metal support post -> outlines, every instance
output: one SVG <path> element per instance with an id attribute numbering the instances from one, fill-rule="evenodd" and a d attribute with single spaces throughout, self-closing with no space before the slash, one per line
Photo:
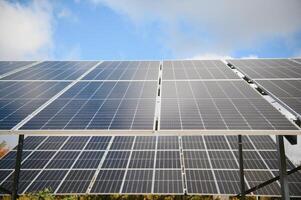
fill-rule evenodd
<path id="1" fill-rule="evenodd" d="M 286 159 L 284 145 L 284 141 L 283 136 L 279 135 L 275 138 L 277 138 L 277 149 L 278 153 L 279 169 L 280 182 L 281 186 L 281 190 L 282 200 L 288 200 L 290 199 L 288 183 L 286 167 Z"/>
<path id="2" fill-rule="evenodd" d="M 240 199 L 243 200 L 245 199 L 245 185 L 244 174 L 243 157 L 243 151 L 242 140 L 242 136 L 240 135 L 238 135 L 238 143 L 239 157 L 239 161 L 240 177 L 240 182 L 241 194 Z"/>
<path id="3" fill-rule="evenodd" d="M 18 188 L 20 172 L 22 157 L 23 145 L 24 139 L 24 135 L 19 135 L 17 150 L 16 158 L 15 169 L 13 178 L 12 193 L 12 200 L 16 200 L 18 196 Z"/>

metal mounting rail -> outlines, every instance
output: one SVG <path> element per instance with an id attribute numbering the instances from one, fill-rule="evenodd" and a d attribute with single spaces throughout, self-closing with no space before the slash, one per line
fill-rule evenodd
<path id="1" fill-rule="evenodd" d="M 253 187 L 245 191 L 245 194 L 248 194 L 255 191 L 268 185 L 274 182 L 279 180 L 280 178 L 279 174 L 278 176 L 275 177 L 264 182 L 259 184 L 259 185 Z M 301 170 L 301 165 L 287 172 L 287 175 L 290 175 L 300 170 Z M 240 193 L 235 196 L 237 197 L 241 196 L 241 193 Z"/>

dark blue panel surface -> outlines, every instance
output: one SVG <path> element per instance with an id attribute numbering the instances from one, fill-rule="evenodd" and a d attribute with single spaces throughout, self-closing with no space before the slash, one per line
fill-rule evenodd
<path id="1" fill-rule="evenodd" d="M 34 61 L 0 61 L 0 75 L 2 75 L 6 73 L 10 72 L 17 69 L 34 63 Z"/>
<path id="2" fill-rule="evenodd" d="M 74 80 L 78 78 L 82 75 L 92 67 L 98 63 L 95 61 L 46 61 L 22 71 L 13 74 L 2 79 L 9 80 Z"/>
<path id="3" fill-rule="evenodd" d="M 88 75 L 84 77 L 84 80 L 157 80 L 158 78 L 159 70 L 159 66 L 160 62 L 158 61 L 106 61 L 102 63 L 98 66 L 98 67 L 91 71 Z"/>
<path id="4" fill-rule="evenodd" d="M 91 130 L 104 129 L 135 129 L 152 130 L 155 110 L 156 86 L 156 81 L 151 81 L 149 82 L 80 82 L 76 84 L 38 114 L 22 127 L 21 129 L 44 129 L 59 129 L 70 130 L 87 129 Z"/>
<path id="5" fill-rule="evenodd" d="M 69 84 L 66 82 L 61 82 L 57 83 L 53 82 L 0 82 L 0 129 L 3 130 L 12 128 L 20 122 L 30 114 L 32 113 L 44 103 L 59 92 Z"/>

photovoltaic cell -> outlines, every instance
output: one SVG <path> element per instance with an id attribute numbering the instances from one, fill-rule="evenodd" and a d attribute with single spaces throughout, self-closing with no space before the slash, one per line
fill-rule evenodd
<path id="1" fill-rule="evenodd" d="M 164 61 L 163 64 L 163 79 L 166 80 L 185 80 L 192 79 L 190 80 L 197 79 L 239 79 L 239 77 L 228 67 L 222 61 L 218 60 L 182 60 L 178 61 Z"/>
<path id="2" fill-rule="evenodd" d="M 104 61 L 97 67 L 84 77 L 84 80 L 157 80 L 158 78 L 159 70 L 159 66 L 160 62 L 158 61 Z"/>
<path id="3" fill-rule="evenodd" d="M 301 115 L 301 80 L 300 78 L 300 80 L 256 80 L 256 84 L 257 83 L 263 88 L 271 94 L 280 100 L 287 105 L 293 110 L 300 115 Z M 299 68 L 301 69 L 301 65 Z M 301 74 L 300 75 L 299 79 L 300 77 L 301 78 Z"/>
<path id="4" fill-rule="evenodd" d="M 5 80 L 75 80 L 87 71 L 92 67 L 98 63 L 97 61 L 46 61 L 29 68 L 28 69 L 17 72 L 9 76 L 2 78 Z"/>
<path id="5" fill-rule="evenodd" d="M 61 182 L 68 171 L 66 170 L 45 170 L 41 172 L 41 173 L 30 186 L 26 191 L 26 193 L 31 192 L 38 192 L 45 189 L 46 188 L 50 190 L 52 192 L 54 192 Z"/>
<path id="6" fill-rule="evenodd" d="M 203 137 L 201 136 L 184 136 L 182 137 L 183 149 L 205 149 L 204 144 Z"/>
<path id="7" fill-rule="evenodd" d="M 182 177 L 181 170 L 170 170 L 166 169 L 168 170 L 157 170 L 156 169 L 155 174 L 154 193 L 163 193 L 174 194 L 172 193 L 179 194 L 183 194 L 183 182 Z"/>
<path id="8" fill-rule="evenodd" d="M 279 112 L 246 83 L 241 80 L 237 81 L 163 81 L 162 95 L 160 129 L 163 130 L 191 130 L 195 129 L 199 130 L 287 130 L 296 130 L 298 129 Z"/>
<path id="9" fill-rule="evenodd" d="M 115 137 L 111 145 L 111 148 L 109 149 L 118 150 L 130 150 L 132 147 L 134 141 L 134 137 L 132 136 L 126 137 L 119 136 Z"/>
<path id="10" fill-rule="evenodd" d="M 220 191 L 221 194 L 236 194 L 240 193 L 240 180 L 239 171 L 237 170 L 214 170 L 215 176 L 216 176 L 216 180 L 218 184 Z"/>
<path id="11" fill-rule="evenodd" d="M 87 142 L 89 138 L 90 137 L 75 136 L 70 138 L 69 138 L 67 142 L 66 142 L 62 148 L 64 150 L 79 150 L 83 148 Z"/>
<path id="12" fill-rule="evenodd" d="M 178 151 L 157 151 L 156 164 L 156 168 L 162 168 L 160 169 L 169 168 L 181 168 L 180 157 L 180 152 Z"/>
<path id="13" fill-rule="evenodd" d="M 245 59 L 241 60 L 227 60 L 243 73 L 252 79 L 261 79 L 282 78 L 300 78 L 301 76 L 301 63 L 297 63 L 288 59 Z"/>
<path id="14" fill-rule="evenodd" d="M 57 192 L 58 193 L 86 193 L 87 190 L 92 179 L 94 174 L 95 174 L 95 170 L 72 170 L 67 176 L 65 180 L 62 183 Z"/>
<path id="15" fill-rule="evenodd" d="M 0 75 L 2 75 L 6 73 L 10 72 L 17 69 L 34 63 L 34 61 L 0 61 Z"/>
<path id="16" fill-rule="evenodd" d="M 69 84 L 66 82 L 0 82 L 0 130 L 8 130 L 12 128 L 33 112 L 48 100 Z"/>
<path id="17" fill-rule="evenodd" d="M 104 154 L 104 152 L 102 151 L 83 151 L 79 158 L 78 159 L 73 167 L 73 168 L 90 169 L 97 169 L 102 158 Z"/>
<path id="18" fill-rule="evenodd" d="M 129 163 L 129 168 L 153 168 L 154 164 L 154 158 L 155 152 L 153 151 L 133 151 L 131 156 L 130 165 Z"/>
<path id="19" fill-rule="evenodd" d="M 100 171 L 91 190 L 91 193 L 100 193 L 107 194 L 114 193 L 118 193 L 120 192 L 120 188 L 125 174 L 125 170 L 100 170 Z"/>
<path id="20" fill-rule="evenodd" d="M 237 164 L 234 157 L 233 158 L 232 152 L 228 151 L 209 151 L 209 158 L 212 164 L 212 167 L 215 169 L 234 169 L 238 168 Z"/>
<path id="21" fill-rule="evenodd" d="M 152 193 L 152 186 L 153 170 L 128 170 L 126 176 L 123 187 L 122 192 L 125 193 L 140 193 L 138 194 L 145 193 Z"/>
<path id="22" fill-rule="evenodd" d="M 104 150 L 106 149 L 108 145 L 110 140 L 111 140 L 111 137 L 107 136 L 101 137 L 103 136 L 93 136 L 88 143 L 85 149 L 88 150 Z"/>
<path id="23" fill-rule="evenodd" d="M 42 169 L 51 159 L 53 155 L 54 157 L 55 152 L 56 151 L 35 151 L 28 157 L 24 163 L 22 163 L 22 169 Z"/>
<path id="24" fill-rule="evenodd" d="M 206 140 L 206 145 L 207 149 L 225 149 L 225 150 L 229 149 L 229 147 L 224 136 L 214 136 L 206 135 L 205 137 L 204 135 L 205 142 Z"/>
<path id="25" fill-rule="evenodd" d="M 211 168 L 210 165 L 206 151 L 184 151 L 184 160 L 185 168 L 205 169 L 209 169 Z"/>
<path id="26" fill-rule="evenodd" d="M 134 149 L 151 149 L 149 150 L 154 149 L 156 148 L 156 137 L 154 136 L 136 136 L 135 144 L 134 145 Z"/>
<path id="27" fill-rule="evenodd" d="M 134 129 L 153 130 L 153 125 L 155 108 L 156 88 L 156 82 L 152 81 L 148 82 L 80 82 L 76 84 L 29 121 L 20 129 L 42 130 L 53 129 L 57 130 L 59 129 L 70 130 L 85 129 L 94 130 L 127 129 L 125 130 Z"/>
<path id="28" fill-rule="evenodd" d="M 102 168 L 126 168 L 130 155 L 130 151 L 109 151 L 104 162 L 102 166 Z"/>
<path id="29" fill-rule="evenodd" d="M 189 194 L 214 194 L 218 193 L 215 183 L 215 179 L 214 178 L 211 170 L 185 170 L 187 179 L 187 190 Z"/>
<path id="30" fill-rule="evenodd" d="M 58 150 L 68 138 L 67 136 L 51 136 L 53 137 L 49 137 L 39 146 L 38 150 Z"/>
<path id="31" fill-rule="evenodd" d="M 158 141 L 157 148 L 160 149 L 179 149 L 179 141 L 177 136 L 160 136 L 158 139 Z"/>
<path id="32" fill-rule="evenodd" d="M 50 162 L 47 166 L 46 168 L 49 169 L 67 169 L 71 167 L 75 161 L 78 156 L 80 152 L 81 151 L 59 151 Z"/>

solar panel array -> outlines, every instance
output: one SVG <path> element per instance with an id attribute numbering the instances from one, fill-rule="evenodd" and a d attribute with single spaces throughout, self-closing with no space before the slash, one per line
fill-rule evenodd
<path id="1" fill-rule="evenodd" d="M 282 78 L 280 79 L 287 78 L 300 78 L 301 76 L 301 63 L 298 63 L 288 59 L 244 59 L 240 60 L 227 60 L 236 67 L 251 79 L 265 79 Z"/>
<path id="2" fill-rule="evenodd" d="M 287 106 L 295 113 L 300 116 L 301 110 L 301 63 L 298 63 L 298 59 L 294 59 L 297 61 L 286 59 L 253 59 L 249 60 L 229 60 L 229 62 L 235 66 L 239 70 L 250 78 L 258 85 L 283 104 Z"/>
<path id="3" fill-rule="evenodd" d="M 224 130 L 225 132 L 234 130 L 267 130 L 271 132 L 278 131 L 290 131 L 295 132 L 299 129 L 283 116 L 242 80 L 232 70 L 219 60 L 195 61 L 165 61 L 161 63 L 157 61 L 107 61 L 103 62 L 91 61 L 47 61 L 35 64 L 4 77 L 0 81 L 0 90 L 3 94 L 0 99 L 1 121 L 0 130 L 26 131 L 33 133 L 40 133 L 36 131 L 62 131 L 66 130 L 73 131 L 81 130 L 86 131 L 112 131 L 116 130 L 131 131 L 163 131 L 178 130 L 182 131 L 199 130 Z"/>
<path id="4" fill-rule="evenodd" d="M 22 162 L 19 193 L 32 192 L 47 188 L 57 194 L 111 194 L 115 193 L 126 194 L 147 194 L 151 193 L 158 194 L 225 194 L 234 195 L 240 192 L 237 147 L 237 136 L 206 135 L 204 136 L 79 136 L 48 136 L 31 136 L 26 138 L 24 144 L 24 152 Z M 278 166 L 277 154 L 274 141 L 268 136 L 243 136 L 243 145 L 246 149 L 244 153 L 244 161 L 246 181 L 246 186 L 251 187 L 270 178 L 277 174 Z M 12 177 L 16 151 L 12 150 L 0 160 L 0 168 L 1 186 L 11 190 Z M 301 196 L 301 190 L 299 186 L 301 182 L 301 173 L 289 176 L 291 196 Z M 252 194 L 253 195 L 267 195 L 276 196 L 280 195 L 279 182 L 274 183 Z M 289 169 L 295 168 L 288 159 L 287 164 Z"/>
<path id="5" fill-rule="evenodd" d="M 236 136 L 230 136 L 231 131 L 241 134 L 255 131 L 269 133 L 289 133 L 300 134 L 300 129 L 286 118 L 220 60 L 196 61 L 184 61 L 65 61 L 49 61 L 38 63 L 29 63 L 23 67 L 18 63 L 11 63 L 11 67 L 18 69 L 0 77 L 0 133 L 29 133 L 38 135 L 42 133 L 67 135 L 80 132 L 81 136 L 30 136 L 25 139 L 19 193 L 36 191 L 47 187 L 57 194 L 113 194 L 117 193 L 128 194 L 236 194 L 240 192 L 239 186 L 238 154 Z M 251 187 L 262 181 L 269 179 L 277 173 L 278 165 L 275 144 L 269 136 L 244 136 L 246 178 L 246 187 Z M 254 65 L 265 63 L 267 69 L 278 69 L 269 76 L 281 78 L 285 75 L 295 75 L 299 73 L 295 68 L 300 67 L 297 63 L 290 60 L 272 60 L 255 63 Z M 0 160 L 0 184 L 10 190 L 16 153 L 16 147 Z M 301 175 L 290 176 L 291 195 L 301 197 L 300 189 Z M 279 183 L 277 182 L 258 191 L 253 195 L 280 195 Z M 215 133 L 227 133 L 227 136 L 215 135 L 194 136 L 188 135 L 192 131 L 199 133 L 208 130 Z M 297 97 L 300 91 L 290 82 L 296 88 L 285 85 L 285 90 L 289 90 L 292 98 Z M 88 130 L 95 134 L 106 134 L 106 136 L 90 136 Z M 112 136 L 110 131 L 118 131 L 118 136 Z M 163 136 L 170 131 L 177 136 Z M 293 168 L 292 162 L 288 161 L 289 169 Z M 251 66 L 248 60 L 246 69 Z M 149 136 L 141 136 L 147 132 Z M 0 61 L 0 66 L 6 63 Z M 130 137 L 127 133 L 133 133 Z"/>
<path id="6" fill-rule="evenodd" d="M 189 129 L 230 130 L 293 130 L 297 128 L 292 124 L 282 115 L 275 109 L 244 81 L 240 80 L 236 81 L 183 81 L 179 82 L 175 81 L 163 81 L 162 96 L 161 119 L 160 129 L 172 129 L 181 130 Z"/>

